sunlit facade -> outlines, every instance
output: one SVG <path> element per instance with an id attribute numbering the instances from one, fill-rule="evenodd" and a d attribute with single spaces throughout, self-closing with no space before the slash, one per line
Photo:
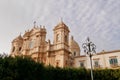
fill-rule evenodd
<path id="1" fill-rule="evenodd" d="M 32 29 L 27 31 L 25 31 L 24 35 L 20 35 L 17 37 L 12 41 L 12 45 L 10 55 L 14 57 L 17 56 L 29 56 L 33 59 L 38 62 L 41 62 L 45 64 L 46 65 L 50 65 L 56 67 L 73 67 L 77 68 L 81 67 L 88 68 L 86 69 L 90 68 L 90 61 L 88 56 L 84 55 L 80 55 L 80 48 L 78 44 L 74 39 L 73 36 L 69 37 L 70 31 L 68 26 L 62 21 L 56 25 L 53 30 L 54 33 L 53 42 L 49 41 L 51 40 L 46 40 L 46 38 L 47 32 L 45 27 L 43 26 L 37 27 L 39 26 L 34 25 Z M 93 54 L 92 61 L 92 65 L 94 69 L 112 68 L 117 69 L 115 68 L 119 68 L 120 64 L 120 50 L 116 50 L 114 51 L 103 51 L 94 55 Z"/>
<path id="2" fill-rule="evenodd" d="M 93 69 L 105 69 L 106 68 L 111 69 L 115 69 L 120 68 L 120 50 L 115 50 L 113 51 L 103 51 L 94 55 L 93 55 L 92 59 L 92 63 Z M 84 55 L 82 56 L 78 56 L 74 58 L 74 67 L 78 68 L 79 67 L 89 68 L 90 69 L 91 68 L 90 63 L 90 61 L 89 56 Z"/>
<path id="3" fill-rule="evenodd" d="M 66 67 L 71 66 L 72 68 L 73 64 L 73 61 L 71 57 L 74 55 L 75 56 L 80 56 L 80 48 L 76 41 L 72 38 L 74 37 L 69 38 L 69 35 L 70 31 L 67 25 L 62 21 L 60 23 L 55 26 L 53 30 L 54 31 L 53 44 L 50 40 L 46 41 L 46 36 L 47 32 L 45 27 L 43 26 L 37 27 L 39 26 L 34 25 L 32 29 L 25 32 L 23 36 L 21 35 L 20 35 L 13 40 L 12 43 L 11 56 L 28 56 L 32 57 L 35 61 L 44 63 L 46 65 L 51 65 L 55 67 L 57 66 L 60 67 Z"/>

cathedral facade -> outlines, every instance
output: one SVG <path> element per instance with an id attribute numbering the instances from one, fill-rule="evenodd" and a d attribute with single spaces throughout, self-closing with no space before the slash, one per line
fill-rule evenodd
<path id="1" fill-rule="evenodd" d="M 34 25 L 32 29 L 25 32 L 24 35 L 20 35 L 13 40 L 12 43 L 11 56 L 29 56 L 33 59 L 38 62 L 41 62 L 45 64 L 46 65 L 50 65 L 56 67 L 56 66 L 59 67 L 66 67 L 70 66 L 69 67 L 74 65 L 74 57 L 79 56 L 80 56 L 80 48 L 78 44 L 74 39 L 73 37 L 69 38 L 70 34 L 69 36 L 70 31 L 67 25 L 62 21 L 56 25 L 53 30 L 54 32 L 53 42 L 51 44 L 51 41 L 49 40 L 46 41 L 46 37 L 47 33 L 46 28 L 43 26 L 37 27 L 39 26 Z"/>

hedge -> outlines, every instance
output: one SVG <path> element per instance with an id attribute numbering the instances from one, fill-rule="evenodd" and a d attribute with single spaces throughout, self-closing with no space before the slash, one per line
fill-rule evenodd
<path id="1" fill-rule="evenodd" d="M 91 80 L 90 71 L 90 70 L 82 68 L 58 68 L 60 67 L 55 68 L 51 66 L 48 66 L 44 67 L 44 65 L 40 63 L 38 63 L 29 58 L 16 57 L 14 58 L 8 56 L 4 57 L 1 56 L 0 59 L 0 80 Z M 94 75 L 94 80 L 120 80 L 120 69 L 102 69 L 100 70 L 95 70 L 93 71 Z"/>

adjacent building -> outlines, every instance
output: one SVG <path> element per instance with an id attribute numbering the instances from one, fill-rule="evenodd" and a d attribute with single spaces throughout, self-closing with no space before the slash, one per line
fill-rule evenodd
<path id="1" fill-rule="evenodd" d="M 92 65 L 94 69 L 106 69 L 104 68 L 113 69 L 120 68 L 120 50 L 108 51 L 104 51 L 103 49 L 103 51 L 94 55 L 93 54 L 92 61 Z M 78 68 L 79 67 L 83 67 L 88 68 L 92 67 L 90 65 L 90 61 L 89 56 L 85 55 L 81 56 L 78 56 L 74 58 L 74 67 Z"/>

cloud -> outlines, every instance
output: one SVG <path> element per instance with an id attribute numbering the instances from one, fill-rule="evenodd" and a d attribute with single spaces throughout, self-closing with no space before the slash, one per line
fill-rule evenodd
<path id="1" fill-rule="evenodd" d="M 97 48 L 97 52 L 104 50 L 109 50 L 120 49 L 120 45 L 117 43 L 120 43 L 120 17 L 120 8 L 119 10 L 120 5 L 120 1 L 118 0 L 71 0 L 58 0 L 60 1 L 54 0 L 18 0 L 20 1 L 12 0 L 1 0 L 0 3 L 0 11 L 1 9 L 0 18 L 1 16 L 0 23 L 0 28 L 2 28 L 0 31 L 1 35 L 0 33 L 1 38 L 2 38 L 0 42 L 1 44 L 0 48 L 0 52 L 2 52 L 4 51 L 9 53 L 10 49 L 10 44 L 11 40 L 15 38 L 21 31 L 23 34 L 26 29 L 31 29 L 33 26 L 33 21 L 35 21 L 36 20 L 38 25 L 45 25 L 47 29 L 48 34 L 47 35 L 47 40 L 49 37 L 52 41 L 53 39 L 53 31 L 52 31 L 55 25 L 57 25 L 60 20 L 60 17 L 63 17 L 63 21 L 68 25 L 71 31 L 71 33 L 69 34 L 73 35 L 76 40 L 79 44 L 82 50 L 81 44 L 85 41 L 86 37 L 90 37 L 92 41 L 96 44 Z M 10 28 L 7 30 L 5 29 Z"/>

